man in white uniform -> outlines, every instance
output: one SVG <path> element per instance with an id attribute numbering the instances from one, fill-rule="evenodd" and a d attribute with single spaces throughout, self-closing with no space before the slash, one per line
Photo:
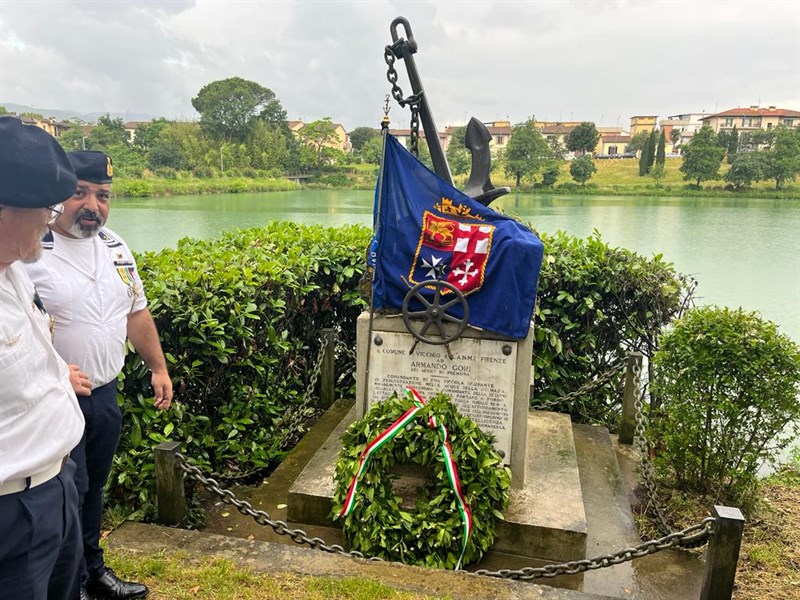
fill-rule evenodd
<path id="1" fill-rule="evenodd" d="M 98 600 L 140 598 L 149 590 L 142 584 L 122 581 L 105 566 L 99 540 L 103 509 L 102 496 L 120 434 L 122 418 L 116 397 L 118 376 L 124 364 L 125 342 L 128 338 L 152 372 L 155 406 L 163 410 L 169 408 L 172 398 L 172 385 L 153 319 L 146 307 L 147 303 L 133 256 L 122 239 L 104 226 L 109 214 L 110 191 L 113 172 L 111 159 L 102 152 L 82 151 L 67 154 L 79 180 L 74 195 L 64 203 L 64 212 L 51 226 L 51 231 L 42 239 L 43 253 L 41 260 L 26 267 L 47 309 L 55 318 L 54 344 L 62 358 L 87 373 L 92 383 L 91 395 L 78 399 L 86 421 L 85 437 L 73 453 L 77 466 L 76 484 L 82 497 L 81 520 L 83 530 L 86 591 Z"/>
<path id="2" fill-rule="evenodd" d="M 81 437 L 85 423 L 70 382 L 70 370 L 51 345 L 50 320 L 20 262 L 36 261 L 41 252 L 40 239 L 50 218 L 63 208 L 58 204 L 71 196 L 77 183 L 66 154 L 49 134 L 34 126 L 25 126 L 15 117 L 1 117 L 0 122 L 0 599 L 71 600 L 77 596 L 81 541 L 73 461 L 67 457 Z"/>

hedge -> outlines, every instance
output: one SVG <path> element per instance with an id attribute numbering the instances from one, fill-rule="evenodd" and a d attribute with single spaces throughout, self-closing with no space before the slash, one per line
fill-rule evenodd
<path id="1" fill-rule="evenodd" d="M 217 240 L 181 240 L 177 248 L 138 256 L 139 267 L 173 378 L 177 402 L 167 415 L 153 410 L 148 371 L 134 352 L 129 353 L 120 384 L 120 401 L 126 418 L 110 484 L 111 501 L 147 517 L 153 510 L 153 446 L 170 438 L 183 442 L 182 450 L 204 467 L 223 474 L 236 475 L 275 466 L 298 439 L 315 408 L 302 404 L 324 327 L 338 327 L 346 347 L 355 349 L 355 319 L 366 306 L 358 291 L 371 230 L 360 226 L 329 228 L 277 221 L 265 227 L 232 232 Z M 678 313 L 691 296 L 691 282 L 658 256 L 648 259 L 624 249 L 608 247 L 597 233 L 584 241 L 561 232 L 542 236 L 546 253 L 539 284 L 534 355 L 536 402 L 552 400 L 594 379 L 631 350 L 653 351 L 657 331 Z M 619 409 L 615 386 L 608 386 L 557 408 L 582 420 L 613 424 Z M 338 369 L 352 368 L 352 357 L 343 356 Z M 341 393 L 351 393 L 352 377 Z"/>

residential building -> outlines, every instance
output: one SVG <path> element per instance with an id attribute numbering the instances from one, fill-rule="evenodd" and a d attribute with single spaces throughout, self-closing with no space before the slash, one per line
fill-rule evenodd
<path id="1" fill-rule="evenodd" d="M 769 130 L 780 125 L 788 127 L 800 127 L 800 111 L 778 108 L 774 105 L 764 108 L 754 105 L 747 108 L 735 108 L 707 116 L 702 119 L 703 125 L 708 125 L 716 132 L 730 130 L 735 126 L 740 133 L 762 129 Z"/>
<path id="2" fill-rule="evenodd" d="M 659 122 L 659 128 L 665 132 L 666 148 L 666 152 L 672 154 L 680 154 L 680 148 L 688 143 L 696 132 L 702 127 L 703 123 L 702 119 L 709 115 L 704 112 L 699 113 L 687 113 L 672 115 L 664 119 Z M 675 129 L 681 133 L 675 143 L 672 142 L 672 133 Z"/>
<path id="3" fill-rule="evenodd" d="M 341 150 L 345 152 L 350 150 L 349 136 L 344 127 L 338 123 L 333 123 L 335 139 L 324 144 L 325 146 Z M 292 132 L 297 135 L 301 129 L 306 125 L 302 120 L 294 120 L 292 121 L 287 121 L 287 125 Z"/>
<path id="4" fill-rule="evenodd" d="M 630 136 L 633 137 L 642 131 L 649 133 L 656 129 L 657 121 L 657 116 L 651 115 L 638 115 L 630 117 Z"/>
<path id="5" fill-rule="evenodd" d="M 136 135 L 136 131 L 140 126 L 147 125 L 153 121 L 128 121 L 123 124 L 124 128 L 128 135 L 128 139 L 129 143 L 133 144 L 135 140 Z"/>
<path id="6" fill-rule="evenodd" d="M 630 143 L 632 137 L 621 131 L 602 132 L 595 151 L 595 155 L 610 156 L 619 156 L 625 154 L 627 147 Z"/>
<path id="7" fill-rule="evenodd" d="M 490 149 L 493 154 L 506 146 L 511 136 L 512 129 L 510 121 L 495 121 L 484 123 L 491 137 L 490 145 Z M 446 151 L 450 143 L 454 131 L 460 126 L 449 126 L 445 127 L 444 133 L 440 133 L 439 135 L 443 150 Z"/>

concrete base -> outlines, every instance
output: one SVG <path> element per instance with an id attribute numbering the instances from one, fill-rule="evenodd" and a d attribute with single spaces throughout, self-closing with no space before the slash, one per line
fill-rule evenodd
<path id="1" fill-rule="evenodd" d="M 505 513 L 505 520 L 498 523 L 497 536 L 493 551 L 554 562 L 582 559 L 586 557 L 587 529 L 579 475 L 570 419 L 568 415 L 543 412 L 528 413 L 524 488 L 510 490 L 509 505 Z M 355 408 L 348 413 L 311 460 L 290 488 L 288 498 L 288 521 L 312 525 L 336 525 L 330 516 L 334 485 L 334 468 L 341 446 L 341 438 L 345 430 L 355 419 Z"/>

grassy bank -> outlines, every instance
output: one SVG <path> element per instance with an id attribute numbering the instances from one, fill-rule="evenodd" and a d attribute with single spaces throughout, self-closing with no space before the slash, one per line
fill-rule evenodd
<path id="1" fill-rule="evenodd" d="M 223 177 L 201 178 L 187 176 L 172 178 L 158 178 L 154 177 L 142 178 L 114 178 L 113 190 L 115 197 L 153 197 L 179 195 L 197 195 L 206 194 L 290 191 L 300 189 L 299 185 L 286 179 L 268 178 Z"/>
<path id="2" fill-rule="evenodd" d="M 399 592 L 377 582 L 360 578 L 336 578 L 301 576 L 285 573 L 259 574 L 240 568 L 225 560 L 190 556 L 185 553 L 130 555 L 106 551 L 106 562 L 124 579 L 144 582 L 150 589 L 149 600 L 263 600 L 296 600 L 301 598 L 307 600 L 380 600 L 384 599 L 401 600 L 431 600 L 431 596 Z"/>
<path id="3" fill-rule="evenodd" d="M 679 170 L 681 158 L 667 159 L 663 178 L 657 182 L 650 176 L 639 177 L 638 172 L 638 160 L 631 159 L 595 160 L 597 171 L 589 182 L 583 186 L 576 184 L 569 175 L 569 161 L 561 165 L 558 179 L 552 188 L 524 183 L 518 188 L 514 188 L 515 180 L 505 175 L 500 164 L 492 172 L 493 185 L 510 187 L 515 191 L 547 195 L 686 196 L 704 196 L 734 198 L 800 199 L 800 186 L 791 181 L 781 190 L 776 190 L 773 181 L 756 182 L 750 189 L 738 191 L 727 189 L 724 179 L 705 182 L 698 188 L 684 181 Z M 114 184 L 114 192 L 117 197 L 153 197 L 177 195 L 287 191 L 303 189 L 374 189 L 378 166 L 367 164 L 354 164 L 341 167 L 336 171 L 309 178 L 301 185 L 282 178 L 217 177 L 199 178 L 186 174 L 180 174 L 173 178 L 148 177 L 144 178 L 116 178 Z M 463 189 L 468 179 L 467 175 L 454 176 L 456 187 Z M 721 170 L 722 177 L 729 167 L 726 163 Z"/>

